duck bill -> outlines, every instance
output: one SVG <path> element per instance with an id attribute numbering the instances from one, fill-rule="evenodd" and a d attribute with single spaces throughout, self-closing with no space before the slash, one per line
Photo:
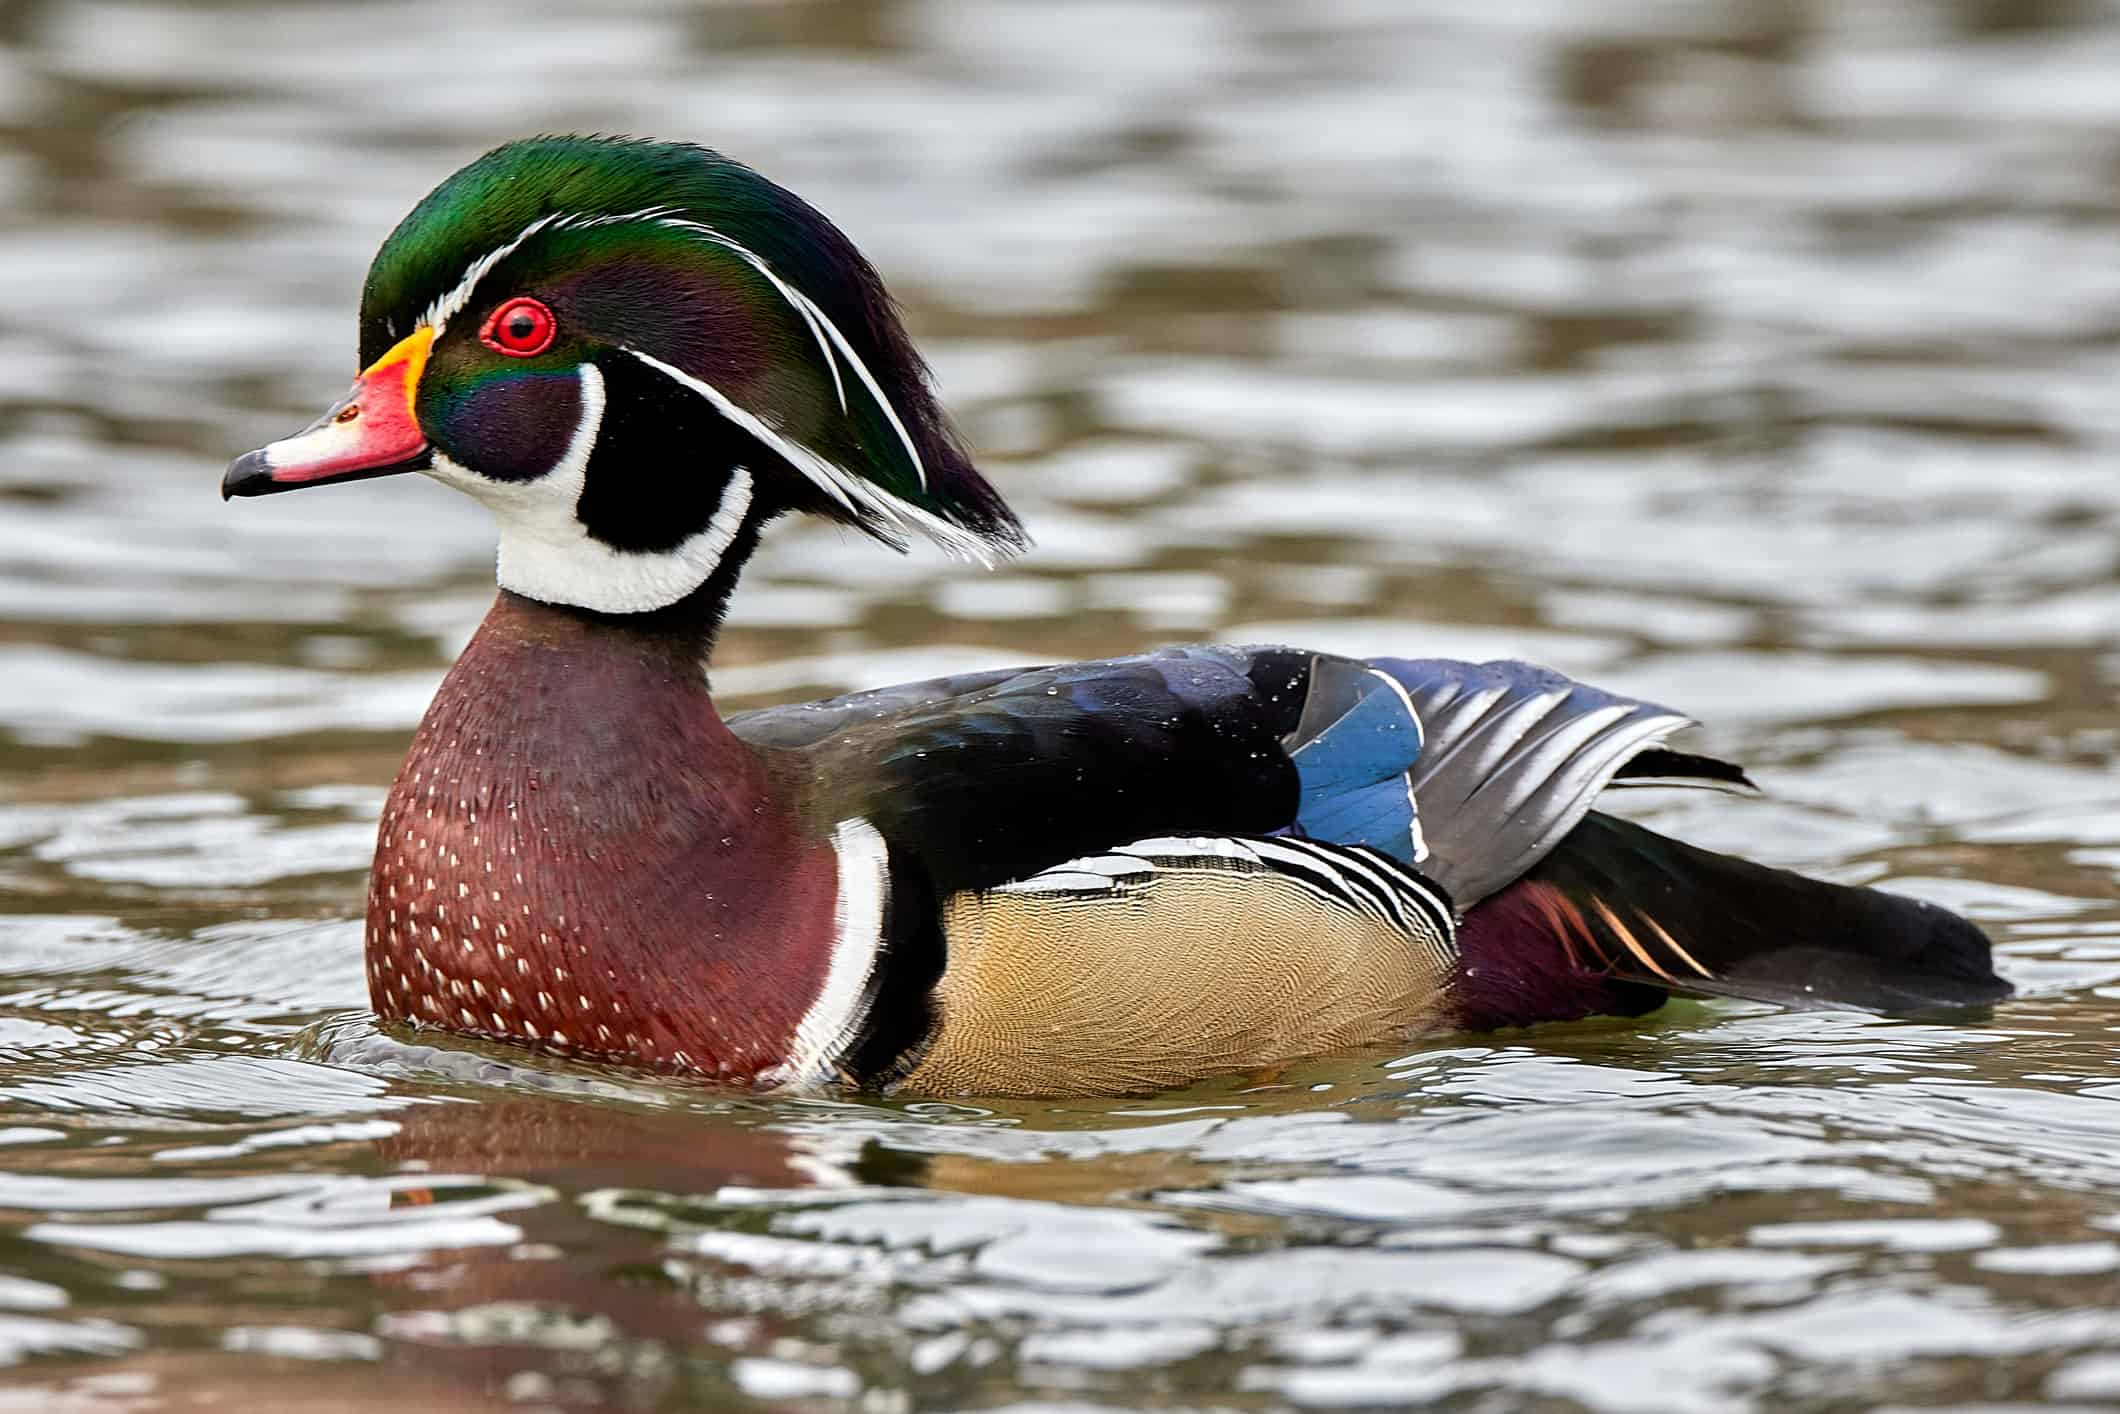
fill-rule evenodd
<path id="1" fill-rule="evenodd" d="M 221 488 L 224 498 L 270 494 L 300 487 L 353 481 L 424 469 L 430 465 L 431 448 L 418 423 L 415 410 L 419 383 L 434 337 L 433 329 L 422 327 L 393 347 L 359 376 L 348 395 L 301 432 L 235 458 L 225 473 Z"/>

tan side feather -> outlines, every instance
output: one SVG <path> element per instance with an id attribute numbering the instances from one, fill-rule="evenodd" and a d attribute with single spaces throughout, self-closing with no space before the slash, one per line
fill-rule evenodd
<path id="1" fill-rule="evenodd" d="M 945 908 L 950 963 L 937 990 L 940 1018 L 937 1036 L 902 1088 L 921 1092 L 1008 1095 L 1119 1093 L 1171 1087 L 1218 1074 L 1262 1070 L 1304 1057 L 1403 1039 L 1437 1024 L 1453 958 L 1440 939 L 1433 945 L 1373 915 L 1329 903 L 1300 883 L 1271 872 L 1188 868 L 1108 891 L 960 893 Z"/>

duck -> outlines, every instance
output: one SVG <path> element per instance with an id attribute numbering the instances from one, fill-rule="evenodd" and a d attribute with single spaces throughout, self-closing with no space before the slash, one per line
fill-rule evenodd
<path id="1" fill-rule="evenodd" d="M 1596 806 L 1647 784 L 1753 792 L 1741 767 L 1670 745 L 1689 717 L 1522 662 L 1349 656 L 1282 645 L 1184 645 L 1109 659 L 975 672 L 724 716 L 713 698 L 713 648 L 741 570 L 775 520 L 819 516 L 901 551 L 918 538 L 988 566 L 1027 548 L 1023 526 L 957 437 L 879 274 L 830 219 L 748 166 L 692 143 L 546 135 L 500 146 L 445 179 L 400 222 L 372 260 L 359 301 L 359 377 L 311 426 L 233 460 L 221 491 L 238 498 L 418 472 L 483 502 L 498 527 L 496 602 L 435 693 L 383 806 L 365 907 L 365 980 L 377 1019 L 739 1087 L 921 1095 L 1088 1096 L 1159 1091 L 1437 1036 L 1648 1012 L 1674 995 L 1912 1014 L 1985 1008 L 2011 995 L 1980 929 L 1913 897 L 1820 880 L 1692 846 Z"/>

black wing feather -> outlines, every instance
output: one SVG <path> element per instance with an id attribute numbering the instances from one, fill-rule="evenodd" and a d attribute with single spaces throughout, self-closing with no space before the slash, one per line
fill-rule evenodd
<path id="1" fill-rule="evenodd" d="M 938 895 L 1011 881 L 1124 840 L 1183 833 L 1274 833 L 1293 821 L 1297 800 L 1297 775 L 1279 739 L 1302 709 L 1309 657 L 1194 648 L 1113 660 L 974 675 L 753 713 L 730 720 L 736 733 L 765 752 L 797 797 L 820 821 L 863 815 L 900 851 L 922 863 Z"/>

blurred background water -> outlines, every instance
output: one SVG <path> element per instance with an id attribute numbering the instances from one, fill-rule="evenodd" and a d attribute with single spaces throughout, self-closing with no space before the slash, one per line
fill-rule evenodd
<path id="1" fill-rule="evenodd" d="M 808 3 L 11 3 L 0 14 L 0 1410 L 1213 1409 L 1718 1410 L 2103 1406 L 2120 1399 L 2120 777 L 2120 478 L 2120 8 L 2110 0 L 1232 0 L 812 0 Z M 373 1029 L 365 1018 L 356 917 L 375 815 L 412 723 L 492 594 L 484 515 L 432 485 L 389 482 L 224 508 L 214 491 L 225 458 L 304 422 L 349 380 L 357 287 L 373 247 L 434 181 L 492 143 L 542 129 L 702 139 L 761 167 L 839 220 L 891 279 L 966 431 L 1040 540 L 1033 556 L 993 577 L 800 526 L 778 532 L 739 595 L 716 684 L 738 706 L 980 664 L 1110 654 L 1183 638 L 1288 639 L 1345 651 L 1528 657 L 1700 713 L 1706 746 L 1749 760 L 1772 798 L 1662 801 L 1650 816 L 1701 843 L 1950 902 L 1989 927 L 2023 996 L 1976 1025 L 1677 1003 L 1647 1018 L 1469 1038 L 1145 1100 L 1001 1105 L 740 1099 Z"/>

